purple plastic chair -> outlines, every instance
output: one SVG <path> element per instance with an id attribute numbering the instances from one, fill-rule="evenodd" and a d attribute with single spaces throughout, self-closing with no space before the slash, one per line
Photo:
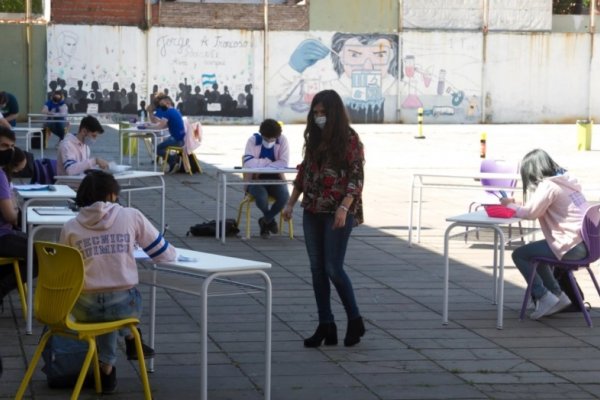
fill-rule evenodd
<path id="1" fill-rule="evenodd" d="M 586 211 L 582 225 L 581 235 L 588 251 L 588 256 L 581 260 L 566 260 L 558 261 L 553 258 L 538 257 L 532 259 L 533 265 L 533 272 L 530 278 L 523 302 L 520 314 L 520 319 L 523 319 L 531 294 L 531 288 L 539 263 L 544 263 L 552 265 L 556 268 L 562 268 L 566 270 L 568 275 L 571 286 L 577 298 L 578 303 L 586 321 L 589 327 L 592 327 L 592 323 L 591 318 L 583 302 L 572 272 L 582 267 L 587 269 L 599 295 L 600 295 L 600 288 L 594 274 L 590 268 L 590 264 L 600 259 L 600 204 L 596 204 L 589 207 Z"/>
<path id="2" fill-rule="evenodd" d="M 518 162 L 514 162 L 502 160 L 488 159 L 482 159 L 480 167 L 480 172 L 485 173 L 495 173 L 518 174 L 520 166 Z M 490 200 L 482 200 L 472 202 L 469 206 L 469 212 L 476 210 L 484 204 L 494 204 L 499 203 L 499 198 L 503 196 L 500 190 L 485 190 L 486 196 Z M 484 189 L 486 187 L 503 187 L 516 188 L 518 180 L 516 179 L 491 179 L 481 179 L 481 183 Z M 513 191 L 509 192 L 505 190 L 505 195 L 509 197 L 513 197 Z M 509 240 L 512 236 L 512 228 L 509 224 Z M 465 233 L 465 244 L 467 241 L 468 229 Z M 522 235 L 522 228 L 519 222 L 519 229 Z M 479 239 L 478 231 L 476 231 L 476 238 Z"/>

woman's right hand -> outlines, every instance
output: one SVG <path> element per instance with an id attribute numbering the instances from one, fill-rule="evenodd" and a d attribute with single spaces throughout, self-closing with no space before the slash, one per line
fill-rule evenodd
<path id="1" fill-rule="evenodd" d="M 282 211 L 282 215 L 285 221 L 289 221 L 292 217 L 293 209 L 293 205 L 287 204 L 286 205 Z"/>

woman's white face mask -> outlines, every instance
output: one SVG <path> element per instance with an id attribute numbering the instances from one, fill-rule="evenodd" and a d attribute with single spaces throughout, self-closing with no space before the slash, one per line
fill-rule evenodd
<path id="1" fill-rule="evenodd" d="M 321 129 L 323 129 L 326 124 L 327 119 L 326 116 L 317 116 L 319 117 L 315 117 L 314 120 L 315 124 Z"/>

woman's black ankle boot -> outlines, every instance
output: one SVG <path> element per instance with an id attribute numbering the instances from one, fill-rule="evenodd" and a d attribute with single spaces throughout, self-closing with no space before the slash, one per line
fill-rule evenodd
<path id="1" fill-rule="evenodd" d="M 361 338 L 365 333 L 365 329 L 362 317 L 358 317 L 348 321 L 347 330 L 346 335 L 344 341 L 344 346 L 348 347 L 352 346 L 360 342 Z"/>
<path id="2" fill-rule="evenodd" d="M 337 336 L 337 328 L 335 323 L 322 323 L 318 325 L 317 329 L 314 334 L 310 337 L 304 340 L 304 347 L 319 347 L 323 341 L 325 345 L 337 345 L 338 341 Z"/>

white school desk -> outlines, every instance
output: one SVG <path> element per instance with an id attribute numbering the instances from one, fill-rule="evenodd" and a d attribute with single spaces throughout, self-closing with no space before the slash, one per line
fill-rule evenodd
<path id="1" fill-rule="evenodd" d="M 32 206 L 36 203 L 53 202 L 63 200 L 67 201 L 76 198 L 76 193 L 73 189 L 66 185 L 39 185 L 41 187 L 45 187 L 48 189 L 40 190 L 28 190 L 23 188 L 29 188 L 37 186 L 37 185 L 14 185 L 14 189 L 17 195 L 23 202 L 21 206 L 21 230 L 26 233 L 27 225 L 27 211 L 28 207 Z M 48 190 L 51 186 L 54 190 Z"/>
<path id="2" fill-rule="evenodd" d="M 67 207 L 30 207 L 23 211 L 27 214 L 27 232 L 28 236 L 27 241 L 27 303 L 29 311 L 26 320 L 26 334 L 32 334 L 33 306 L 33 256 L 35 236 L 39 231 L 46 229 L 61 229 L 65 223 L 78 215 Z M 60 215 L 41 215 L 35 210 L 55 210 Z"/>
<path id="3" fill-rule="evenodd" d="M 30 127 L 14 127 L 10 129 L 15 133 L 17 139 L 25 139 L 25 150 L 30 151 L 31 138 L 33 137 L 34 133 L 42 131 L 40 128 Z M 43 146 L 40 145 L 40 158 L 44 158 L 44 151 Z"/>
<path id="4" fill-rule="evenodd" d="M 28 113 L 28 127 L 32 127 L 33 124 L 42 124 L 54 122 L 64 122 L 79 121 L 89 114 L 82 113 L 72 113 L 70 114 L 52 113 L 47 114 L 43 113 Z M 58 118 L 64 118 L 64 120 L 56 119 Z"/>
<path id="5" fill-rule="evenodd" d="M 451 230 L 456 227 L 471 227 L 492 229 L 494 233 L 493 274 L 493 298 L 494 304 L 497 304 L 497 328 L 502 330 L 503 326 L 504 281 L 504 253 L 506 241 L 501 227 L 520 222 L 521 218 L 494 218 L 488 217 L 485 211 L 477 211 L 445 219 L 451 224 L 446 228 L 444 236 L 444 247 L 445 273 L 444 286 L 443 317 L 442 324 L 448 325 L 449 279 L 449 242 Z"/>
<path id="6" fill-rule="evenodd" d="M 150 326 L 149 345 L 154 348 L 156 316 L 156 287 L 166 288 L 200 296 L 201 306 L 200 332 L 201 336 L 201 389 L 200 400 L 208 400 L 207 373 L 208 363 L 207 359 L 208 333 L 207 319 L 208 309 L 208 292 L 210 284 L 216 280 L 223 283 L 265 292 L 265 363 L 264 400 L 270 400 L 271 382 L 271 324 L 272 302 L 272 285 L 266 270 L 271 268 L 271 264 L 267 263 L 177 248 L 178 260 L 181 255 L 193 261 L 179 261 L 155 263 L 144 257 L 143 252 L 137 254 L 139 261 L 152 270 L 152 277 L 150 282 L 141 282 L 152 286 L 150 304 Z M 200 288 L 200 294 L 175 286 L 161 285 L 157 278 L 157 273 L 179 274 L 196 279 L 203 279 Z M 265 288 L 218 278 L 253 274 L 260 276 L 264 281 Z M 149 370 L 153 370 L 153 360 L 151 360 Z M 188 398 L 195 397 L 189 393 Z"/>
<path id="7" fill-rule="evenodd" d="M 496 191 L 500 190 L 509 191 L 515 191 L 515 187 L 502 187 L 484 186 L 476 180 L 487 179 L 498 179 L 515 180 L 520 181 L 520 174 L 492 173 L 485 173 L 477 172 L 475 173 L 417 173 L 413 174 L 411 190 L 408 232 L 408 247 L 412 246 L 414 203 L 415 190 L 418 189 L 417 225 L 417 243 L 420 242 L 421 223 L 423 195 L 424 188 L 450 189 L 487 191 L 486 190 Z"/>
<path id="8" fill-rule="evenodd" d="M 160 231 L 164 233 L 165 223 L 165 184 L 163 174 L 162 172 L 154 171 L 147 171 L 130 170 L 112 174 L 120 184 L 122 193 L 127 193 L 127 205 L 131 205 L 131 192 L 158 189 L 161 191 L 161 212 Z M 64 183 L 73 185 L 77 185 L 82 181 L 85 176 L 83 173 L 79 175 L 55 176 L 56 182 Z M 159 183 L 147 183 L 150 179 L 155 179 L 159 180 Z M 140 184 L 133 185 L 132 181 L 140 181 Z"/>
<path id="9" fill-rule="evenodd" d="M 152 139 L 153 145 L 152 162 L 154 166 L 154 171 L 157 171 L 157 161 L 156 163 L 158 140 L 160 139 L 169 137 L 169 132 L 167 128 L 161 129 L 149 126 L 141 129 L 136 126 L 132 127 L 119 129 L 119 139 L 120 163 L 123 164 L 123 135 L 126 135 L 130 138 L 140 139 L 145 141 L 145 139 Z M 139 168 L 139 148 L 136 155 L 137 159 L 137 164 Z M 131 164 L 131 145 L 129 148 L 129 161 Z"/>
<path id="10" fill-rule="evenodd" d="M 219 232 L 225 232 L 226 221 L 227 195 L 227 186 L 264 185 L 275 185 L 290 182 L 287 180 L 257 180 L 245 181 L 242 179 L 228 179 L 238 174 L 276 174 L 280 173 L 287 174 L 295 174 L 298 172 L 296 168 L 271 168 L 267 167 L 263 168 L 223 167 L 217 167 L 217 201 L 215 238 L 219 239 Z M 222 234 L 220 239 L 224 245 L 226 235 Z"/>

